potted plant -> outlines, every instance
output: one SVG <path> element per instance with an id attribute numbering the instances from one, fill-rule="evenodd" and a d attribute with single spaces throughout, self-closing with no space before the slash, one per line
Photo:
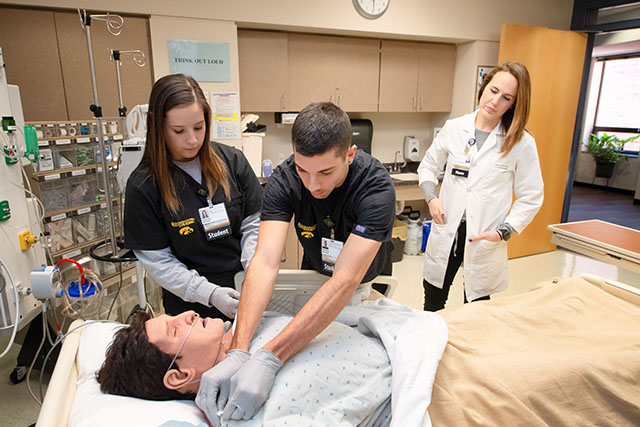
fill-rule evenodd
<path id="1" fill-rule="evenodd" d="M 615 135 L 610 135 L 603 133 L 602 137 L 592 133 L 589 140 L 583 143 L 587 148 L 587 153 L 592 154 L 596 162 L 596 177 L 611 178 L 615 164 L 619 159 L 627 160 L 628 156 L 623 156 L 621 152 L 625 144 L 638 138 L 640 135 L 621 140 Z"/>

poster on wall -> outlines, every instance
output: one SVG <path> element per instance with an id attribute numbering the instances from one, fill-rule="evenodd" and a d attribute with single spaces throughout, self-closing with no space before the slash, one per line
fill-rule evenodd
<path id="1" fill-rule="evenodd" d="M 490 72 L 496 66 L 489 66 L 483 65 L 485 66 L 478 66 L 477 68 L 476 81 L 476 85 L 474 93 L 474 112 L 478 106 L 478 96 L 479 90 L 483 80 L 484 76 Z"/>
<path id="2" fill-rule="evenodd" d="M 170 69 L 170 74 L 176 74 L 180 73 L 192 76 L 196 80 L 200 82 L 230 82 L 229 43 L 217 43 L 197 41 L 177 40 L 168 40 L 168 46 Z"/>
<path id="3" fill-rule="evenodd" d="M 210 102 L 212 110 L 213 119 L 212 124 L 212 137 L 215 139 L 237 139 L 241 138 L 240 107 L 239 92 L 212 92 L 210 98 Z"/>

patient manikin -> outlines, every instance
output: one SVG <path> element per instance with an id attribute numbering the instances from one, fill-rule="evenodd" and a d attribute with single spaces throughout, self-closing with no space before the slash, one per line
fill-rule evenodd
<path id="1" fill-rule="evenodd" d="M 299 418 L 309 416 L 304 422 L 324 416 L 329 424 L 338 419 L 357 424 L 385 401 L 390 392 L 391 368 L 382 344 L 377 340 L 363 335 L 345 325 L 333 323 L 298 355 L 287 362 L 279 372 L 269 398 L 262 409 L 249 423 L 260 425 L 276 420 L 283 421 L 294 415 Z M 231 339 L 231 330 L 225 332 L 225 326 L 221 319 L 201 318 L 192 310 L 176 316 L 164 315 L 154 318 L 143 312 L 133 314 L 129 327 L 124 327 L 116 333 L 97 378 L 103 392 L 154 400 L 194 399 L 199 387 L 199 381 L 203 374 L 226 357 Z M 252 341 L 252 346 L 257 350 L 286 326 L 291 317 L 266 313 Z M 210 420 L 215 426 L 220 424 L 219 420 Z M 358 408 L 351 408 L 356 401 Z"/>

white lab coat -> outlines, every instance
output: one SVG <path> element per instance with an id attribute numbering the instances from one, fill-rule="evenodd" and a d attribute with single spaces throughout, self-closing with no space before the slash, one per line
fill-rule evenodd
<path id="1" fill-rule="evenodd" d="M 467 238 L 495 229 L 505 221 L 520 234 L 538 212 L 543 200 L 543 184 L 535 140 L 529 133 L 525 133 L 505 158 L 500 151 L 504 137 L 504 130 L 500 123 L 491 133 L 479 151 L 476 145 L 468 146 L 468 140 L 475 137 L 475 122 L 477 112 L 447 121 L 425 155 L 418 169 L 420 185 L 427 181 L 437 184 L 437 176 L 446 164 L 446 168 L 439 196 L 444 208 L 445 224 L 440 226 L 433 221 L 426 249 L 423 270 L 423 278 L 432 285 L 442 288 L 449 256 L 459 224 L 466 210 Z M 507 245 L 506 241 L 494 242 L 482 240 L 472 243 L 466 242 L 464 254 L 464 275 L 466 296 L 469 301 L 506 289 L 508 281 L 507 264 Z M 452 166 L 459 162 L 470 166 L 467 178 L 452 175 Z M 515 201 L 512 206 L 512 193 L 515 193 Z"/>

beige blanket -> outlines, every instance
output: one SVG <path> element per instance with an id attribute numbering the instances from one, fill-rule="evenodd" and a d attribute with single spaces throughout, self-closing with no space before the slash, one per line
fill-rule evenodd
<path id="1" fill-rule="evenodd" d="M 640 425 L 640 298 L 621 299 L 579 278 L 571 278 L 554 283 L 550 281 L 525 294 L 484 302 L 476 302 L 454 310 L 441 312 L 449 327 L 449 341 L 438 368 L 429 412 L 434 426 L 611 426 Z"/>

